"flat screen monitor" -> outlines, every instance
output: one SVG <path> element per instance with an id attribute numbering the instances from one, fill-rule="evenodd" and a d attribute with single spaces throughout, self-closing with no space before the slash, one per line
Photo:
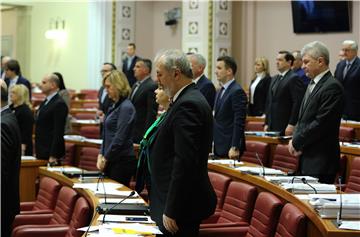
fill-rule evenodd
<path id="1" fill-rule="evenodd" d="M 299 0 L 291 2 L 292 6 L 293 27 L 295 33 L 330 32 L 349 32 L 351 27 L 350 20 L 351 16 L 350 12 L 351 6 L 351 2 L 347 1 L 330 1 Z"/>

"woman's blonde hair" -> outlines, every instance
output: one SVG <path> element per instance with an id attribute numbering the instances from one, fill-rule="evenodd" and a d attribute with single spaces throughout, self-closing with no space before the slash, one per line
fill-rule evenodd
<path id="1" fill-rule="evenodd" d="M 118 91 L 119 93 L 119 96 L 123 98 L 127 98 L 129 96 L 131 89 L 128 81 L 126 76 L 123 72 L 115 70 L 113 70 L 106 78 L 105 76 L 104 83 L 107 79 L 111 85 L 112 84 Z"/>
<path id="2" fill-rule="evenodd" d="M 264 69 L 265 74 L 268 75 L 270 74 L 269 69 L 269 63 L 268 59 L 267 59 L 264 57 L 259 57 L 255 59 L 255 63 L 261 63 Z M 256 71 L 255 73 L 255 78 L 256 76 Z"/>
<path id="3" fill-rule="evenodd" d="M 29 106 L 30 110 L 32 108 L 32 104 L 30 103 L 29 96 L 29 92 L 28 88 L 25 85 L 21 84 L 17 84 L 13 86 L 12 86 L 10 90 L 10 92 L 12 92 L 17 95 L 19 101 L 18 102 L 19 105 L 25 104 Z"/>

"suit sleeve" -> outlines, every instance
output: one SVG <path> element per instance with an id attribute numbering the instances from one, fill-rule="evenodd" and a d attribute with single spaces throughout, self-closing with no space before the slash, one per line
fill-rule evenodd
<path id="1" fill-rule="evenodd" d="M 290 90 L 292 103 L 292 107 L 290 116 L 288 124 L 293 125 L 295 126 L 297 122 L 299 113 L 299 110 L 304 96 L 305 90 L 305 86 L 304 84 L 298 76 L 293 77 L 295 78 L 290 79 Z"/>
<path id="2" fill-rule="evenodd" d="M 269 81 L 269 85 L 268 87 L 266 99 L 265 104 L 265 120 L 264 124 L 267 125 L 268 125 L 269 121 L 269 117 L 271 112 L 271 102 L 272 96 L 271 92 L 272 82 L 274 79 L 271 77 Z"/>
<path id="3" fill-rule="evenodd" d="M 320 107 L 318 108 L 316 116 L 314 120 L 310 122 L 307 126 L 295 131 L 293 138 L 293 145 L 296 150 L 303 150 L 303 148 L 311 144 L 315 144 L 316 141 L 319 140 L 324 133 L 325 130 L 332 126 L 333 121 L 332 117 L 337 114 L 341 114 L 343 106 L 343 91 L 335 84 L 330 88 L 321 96 Z"/>
<path id="4" fill-rule="evenodd" d="M 145 129 L 148 129 L 153 123 L 156 120 L 158 108 L 158 104 L 156 103 L 155 92 L 154 92 L 156 89 L 156 85 L 154 85 L 147 93 L 147 108 L 146 122 Z"/>
<path id="5" fill-rule="evenodd" d="M 204 87 L 202 91 L 202 93 L 206 99 L 211 108 L 212 109 L 213 109 L 215 100 L 215 96 L 216 92 L 215 88 L 212 83 L 207 83 Z"/>
<path id="6" fill-rule="evenodd" d="M 245 92 L 241 89 L 240 90 L 236 90 L 232 95 L 232 100 L 231 98 L 232 105 L 233 115 L 234 113 L 233 127 L 232 142 L 231 146 L 234 146 L 240 149 L 241 145 L 241 140 L 243 136 L 244 132 L 246 119 L 247 99 Z"/>
<path id="7" fill-rule="evenodd" d="M 54 103 L 56 112 L 53 113 L 54 119 L 53 117 L 54 127 L 54 133 L 51 144 L 50 153 L 49 155 L 57 158 L 61 158 L 59 157 L 58 157 L 61 152 L 60 148 L 64 146 L 64 139 L 63 141 L 64 132 L 65 128 L 66 118 L 68 114 L 68 108 L 65 102 L 61 101 L 60 103 L 55 104 Z"/>

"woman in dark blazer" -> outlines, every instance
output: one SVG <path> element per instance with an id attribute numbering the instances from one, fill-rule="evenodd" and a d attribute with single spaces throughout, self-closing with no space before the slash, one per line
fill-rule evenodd
<path id="1" fill-rule="evenodd" d="M 269 87 L 271 80 L 269 73 L 269 63 L 267 59 L 263 57 L 260 57 L 255 59 L 254 69 L 255 71 L 254 79 L 251 82 L 249 89 L 249 93 L 248 116 L 262 116 L 265 112 L 266 100 Z"/>
<path id="2" fill-rule="evenodd" d="M 104 86 L 107 91 L 108 95 L 114 102 L 112 106 L 109 109 L 104 119 L 103 136 L 103 142 L 98 157 L 97 166 L 99 169 L 104 171 L 106 176 L 127 186 L 129 185 L 131 177 L 136 173 L 136 161 L 133 146 L 132 135 L 136 112 L 134 107 L 128 98 L 131 89 L 124 73 L 114 70 L 104 79 Z"/>
<path id="3" fill-rule="evenodd" d="M 32 138 L 34 119 L 32 109 L 31 111 L 32 106 L 29 100 L 29 90 L 24 84 L 18 84 L 11 87 L 10 92 L 10 99 L 11 103 L 10 108 L 14 112 L 18 122 L 21 134 L 21 145 L 22 155 L 31 156 L 33 155 L 33 145 Z"/>

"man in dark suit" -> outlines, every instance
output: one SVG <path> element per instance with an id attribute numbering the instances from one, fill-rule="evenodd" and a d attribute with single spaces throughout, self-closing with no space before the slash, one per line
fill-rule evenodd
<path id="1" fill-rule="evenodd" d="M 46 96 L 46 98 L 40 106 L 37 112 L 36 121 L 35 140 L 36 156 L 38 159 L 49 160 L 50 163 L 56 163 L 58 158 L 62 158 L 65 154 L 64 129 L 65 128 L 66 118 L 68 114 L 68 108 L 65 102 L 58 94 L 60 82 L 58 77 L 54 74 L 50 74 L 45 76 L 42 81 L 40 87 L 42 91 Z"/>
<path id="2" fill-rule="evenodd" d="M 0 78 L 1 90 L 1 236 L 10 237 L 12 228 L 12 224 L 16 214 L 18 214 L 20 210 L 19 185 L 19 181 L 21 157 L 21 145 L 20 130 L 15 116 L 11 111 L 7 103 L 8 99 L 8 95 L 5 82 Z"/>
<path id="3" fill-rule="evenodd" d="M 188 58 L 191 64 L 193 75 L 193 80 L 197 87 L 204 96 L 208 102 L 211 108 L 213 109 L 214 105 L 216 92 L 215 87 L 211 81 L 205 76 L 204 71 L 206 67 L 206 61 L 204 57 L 200 54 L 189 54 Z"/>
<path id="4" fill-rule="evenodd" d="M 140 143 L 146 130 L 151 126 L 156 119 L 157 115 L 158 105 L 156 102 L 155 93 L 156 88 L 157 90 L 157 84 L 152 80 L 151 76 L 152 62 L 148 59 L 138 59 L 135 65 L 134 70 L 134 74 L 137 81 L 133 86 L 131 93 L 129 97 L 134 106 L 136 110 L 136 116 L 134 128 L 133 133 L 133 141 L 136 143 Z"/>
<path id="5" fill-rule="evenodd" d="M 122 70 L 125 74 L 128 80 L 130 86 L 131 88 L 136 81 L 136 79 L 134 76 L 134 67 L 136 62 L 138 58 L 136 55 L 136 45 L 133 43 L 129 43 L 127 49 L 127 57 L 123 61 Z"/>
<path id="6" fill-rule="evenodd" d="M 228 157 L 232 159 L 239 159 L 245 149 L 245 137 L 244 133 L 246 116 L 247 102 L 246 94 L 239 84 L 237 84 L 234 78 L 237 68 L 235 60 L 228 56 L 227 56 L 217 58 L 215 73 L 219 82 L 222 86 L 216 97 L 214 112 L 214 154 L 219 157 Z"/>
<path id="7" fill-rule="evenodd" d="M 296 50 L 292 52 L 292 54 L 294 57 L 294 61 L 292 67 L 291 67 L 293 71 L 294 72 L 300 77 L 306 87 L 309 84 L 310 80 L 311 79 L 307 77 L 303 69 L 302 68 L 302 61 L 301 52 L 298 50 Z"/>
<path id="8" fill-rule="evenodd" d="M 198 236 L 200 222 L 213 214 L 216 204 L 216 195 L 209 180 L 207 167 L 208 153 L 211 147 L 212 137 L 212 116 L 210 107 L 204 97 L 192 82 L 192 74 L 190 64 L 185 54 L 178 50 L 167 50 L 156 57 L 155 61 L 158 80 L 160 85 L 172 100 L 172 104 L 158 130 L 150 150 L 151 183 L 150 202 L 150 211 L 151 217 L 157 224 L 165 236 L 180 236 L 189 237 Z"/>
<path id="9" fill-rule="evenodd" d="M 340 149 L 339 144 L 339 128 L 344 102 L 344 94 L 342 85 L 332 76 L 328 66 L 329 64 L 329 51 L 323 43 L 316 41 L 308 44 L 302 49 L 303 61 L 303 67 L 307 75 L 311 79 L 302 102 L 298 121 L 293 135 L 293 139 L 289 142 L 289 152 L 294 155 L 299 157 L 299 168 L 298 170 L 301 175 L 308 175 L 318 177 L 320 182 L 329 184 L 334 183 L 335 176 L 339 166 Z"/>
<path id="10" fill-rule="evenodd" d="M 31 85 L 29 81 L 21 75 L 21 71 L 20 66 L 17 60 L 12 59 L 7 62 L 5 66 L 5 81 L 10 92 L 10 89 L 13 85 L 18 84 L 22 84 L 24 85 L 28 88 L 29 92 L 29 96 L 31 101 Z"/>
<path id="11" fill-rule="evenodd" d="M 360 121 L 360 85 L 360 60 L 358 56 L 357 57 L 358 46 L 356 42 L 351 40 L 347 40 L 343 42 L 343 46 L 342 50 L 344 53 L 344 60 L 340 61 L 337 65 L 334 76 L 342 83 L 345 91 L 345 107 L 343 113 L 343 118 L 347 120 L 351 120 Z"/>
<path id="12" fill-rule="evenodd" d="M 291 69 L 294 59 L 293 55 L 287 51 L 280 51 L 277 56 L 276 61 L 277 69 L 281 73 L 273 78 L 270 84 L 267 101 L 266 116 L 264 130 L 267 131 L 275 131 L 280 132 L 281 135 L 292 135 L 294 127 L 297 121 L 300 106 L 305 90 L 305 86 L 301 79 Z"/>

